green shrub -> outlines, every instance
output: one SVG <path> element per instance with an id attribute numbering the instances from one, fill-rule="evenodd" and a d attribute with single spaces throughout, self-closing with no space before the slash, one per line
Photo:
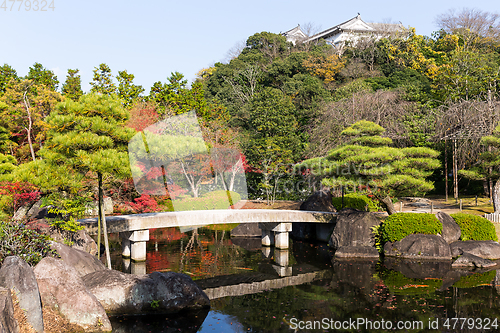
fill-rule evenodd
<path id="1" fill-rule="evenodd" d="M 438 219 L 436 218 L 434 214 L 424 213 L 395 213 L 386 218 L 386 219 L 382 224 L 380 230 L 381 239 L 383 243 L 388 242 L 394 242 L 402 239 L 411 234 L 440 234 L 442 231 L 442 225 Z"/>
<path id="2" fill-rule="evenodd" d="M 0 221 L 0 263 L 5 257 L 15 255 L 20 257 L 32 266 L 36 265 L 43 257 L 50 256 L 56 257 L 57 253 L 50 248 L 49 237 L 30 229 L 27 229 L 24 224 L 20 224 Z"/>
<path id="3" fill-rule="evenodd" d="M 366 207 L 368 207 L 368 211 L 378 211 L 379 209 L 378 205 L 371 199 L 367 196 L 362 194 L 356 193 L 349 193 L 344 196 L 344 208 L 352 208 L 364 211 L 366 211 Z M 332 199 L 332 203 L 335 208 L 338 211 L 342 209 L 342 197 L 336 197 Z"/>
<path id="4" fill-rule="evenodd" d="M 206 210 L 229 209 L 228 200 L 230 200 L 230 204 L 234 205 L 241 200 L 241 196 L 238 193 L 230 191 L 220 190 L 218 191 L 210 192 L 205 194 L 200 197 L 196 198 L 186 198 L 179 201 L 175 200 L 173 204 L 176 211 L 201 210 Z"/>
<path id="5" fill-rule="evenodd" d="M 493 223 L 485 218 L 479 216 L 463 213 L 456 213 L 451 215 L 455 221 L 461 228 L 461 235 L 460 240 L 491 240 L 498 241 L 498 238 Z"/>

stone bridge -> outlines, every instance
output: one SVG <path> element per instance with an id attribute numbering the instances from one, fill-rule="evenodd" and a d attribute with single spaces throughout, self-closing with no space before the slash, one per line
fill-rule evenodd
<path id="1" fill-rule="evenodd" d="M 291 210 L 253 209 L 214 210 L 167 212 L 112 216 L 106 218 L 108 233 L 120 233 L 122 240 L 122 255 L 136 261 L 146 261 L 146 243 L 149 239 L 149 229 L 154 228 L 204 226 L 216 224 L 245 223 L 259 223 L 259 227 L 262 231 L 262 246 L 274 246 L 279 249 L 288 249 L 289 243 L 289 233 L 292 229 L 292 223 L 296 222 L 315 223 L 334 223 L 337 213 Z M 98 218 L 88 218 L 77 221 L 92 235 L 96 235 L 98 231 Z"/>

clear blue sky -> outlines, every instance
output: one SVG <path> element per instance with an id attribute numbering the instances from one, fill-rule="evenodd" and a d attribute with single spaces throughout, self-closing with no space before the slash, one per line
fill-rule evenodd
<path id="1" fill-rule="evenodd" d="M 331 1 L 263 0 L 243 1 L 233 0 L 191 1 L 151 0 L 147 1 L 85 0 L 53 0 L 55 10 L 48 7 L 52 0 L 47 0 L 46 12 L 40 11 L 44 0 L 38 0 L 39 10 L 34 10 L 35 0 L 31 1 L 31 10 L 26 11 L 29 2 L 24 1 L 19 11 L 20 0 L 15 1 L 11 12 L 12 0 L 0 0 L 0 57 L 0 65 L 6 63 L 13 67 L 22 76 L 26 75 L 30 66 L 37 62 L 54 71 L 62 86 L 68 69 L 79 68 L 82 79 L 82 88 L 88 92 L 93 69 L 101 63 L 108 63 L 115 76 L 119 70 L 126 70 L 136 76 L 135 83 L 143 85 L 147 94 L 154 81 L 166 82 L 171 72 L 179 71 L 191 82 L 198 71 L 226 58 L 227 51 L 253 34 L 264 31 L 279 33 L 290 29 L 300 24 L 310 23 L 322 29 L 332 27 L 361 13 L 362 19 L 368 22 L 402 22 L 405 27 L 414 26 L 419 34 L 430 36 L 437 28 L 434 22 L 437 15 L 454 8 L 472 7 L 491 12 L 500 12 L 499 0 L 482 1 L 449 0 L 393 1 Z"/>

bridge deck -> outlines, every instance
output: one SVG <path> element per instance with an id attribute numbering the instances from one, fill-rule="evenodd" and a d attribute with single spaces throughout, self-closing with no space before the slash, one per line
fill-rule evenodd
<path id="1" fill-rule="evenodd" d="M 109 233 L 143 230 L 154 228 L 159 228 L 189 226 L 201 226 L 215 224 L 238 223 L 287 223 L 294 222 L 327 223 L 334 222 L 336 218 L 336 213 L 328 212 L 303 211 L 293 210 L 251 209 L 230 210 L 213 210 L 191 211 L 167 212 L 114 216 L 106 217 L 107 229 Z M 97 234 L 97 218 L 80 219 L 78 222 L 92 235 Z"/>

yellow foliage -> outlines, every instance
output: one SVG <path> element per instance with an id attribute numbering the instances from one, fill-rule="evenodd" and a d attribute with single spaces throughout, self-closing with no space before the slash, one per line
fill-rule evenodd
<path id="1" fill-rule="evenodd" d="M 325 57 L 312 55 L 305 59 L 303 64 L 312 74 L 323 79 L 327 83 L 333 82 L 335 79 L 335 75 L 345 66 L 345 62 L 340 59 L 337 55 L 333 54 Z"/>
<path id="2" fill-rule="evenodd" d="M 215 72 L 217 68 L 215 67 L 211 67 L 207 68 L 204 68 L 197 72 L 196 74 L 196 78 L 201 80 L 206 79 Z"/>

